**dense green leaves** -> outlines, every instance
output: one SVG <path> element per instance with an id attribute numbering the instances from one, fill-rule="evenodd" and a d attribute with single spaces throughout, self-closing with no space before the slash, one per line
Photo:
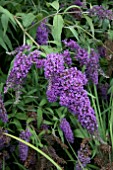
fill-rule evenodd
<path id="1" fill-rule="evenodd" d="M 49 169 L 54 169 L 48 161 L 51 161 L 58 169 L 58 165 L 55 164 L 56 160 L 60 166 L 64 158 L 67 163 L 63 165 L 65 170 L 74 169 L 78 160 L 78 152 L 80 147 L 85 146 L 85 142 L 88 138 L 88 142 L 86 145 L 89 149 L 85 156 L 90 152 L 91 163 L 87 165 L 84 169 L 90 170 L 97 169 L 102 169 L 101 165 L 97 165 L 94 160 L 96 156 L 103 159 L 102 161 L 106 160 L 105 168 L 113 157 L 113 153 L 109 152 L 109 160 L 107 153 L 103 154 L 101 147 L 102 145 L 113 148 L 113 80 L 112 76 L 106 79 L 104 75 L 107 73 L 107 69 L 110 67 L 113 73 L 112 64 L 112 54 L 113 52 L 112 43 L 104 49 L 106 54 L 100 54 L 99 49 L 105 47 L 106 40 L 113 40 L 113 27 L 112 20 L 102 19 L 96 16 L 90 16 L 88 10 L 91 6 L 101 4 L 101 1 L 96 1 L 88 0 L 86 4 L 84 2 L 83 6 L 77 6 L 76 1 L 64 0 L 57 1 L 48 0 L 36 1 L 18 0 L 8 1 L 1 0 L 0 3 L 0 80 L 0 94 L 2 95 L 4 103 L 9 119 L 7 123 L 3 123 L 0 119 L 0 129 L 7 129 L 9 134 L 13 134 L 13 136 L 8 135 L 18 141 L 11 140 L 11 143 L 3 148 L 1 151 L 0 163 L 1 161 L 2 155 L 5 151 L 10 153 L 10 157 L 3 162 L 3 169 L 12 170 L 12 167 L 20 169 L 33 169 L 46 166 Z M 99 69 L 101 68 L 105 72 L 103 75 L 98 72 L 99 84 L 95 86 L 90 80 L 83 88 L 87 91 L 87 95 L 89 99 L 89 102 L 94 110 L 97 118 L 98 126 L 98 130 L 92 136 L 79 122 L 82 116 L 82 108 L 86 114 L 82 124 L 87 123 L 89 126 L 90 114 L 88 118 L 86 113 L 90 110 L 85 105 L 85 100 L 81 101 L 80 107 L 78 100 L 78 110 L 81 109 L 80 114 L 73 113 L 66 107 L 60 105 L 60 97 L 59 95 L 56 102 L 49 103 L 46 92 L 49 87 L 51 91 L 51 77 L 49 80 L 45 79 L 44 68 L 45 63 L 41 69 L 38 68 L 34 61 L 30 58 L 34 63 L 27 76 L 23 81 L 20 91 L 20 96 L 13 88 L 9 88 L 7 93 L 4 95 L 4 87 L 8 76 L 14 65 L 15 56 L 14 49 L 19 46 L 27 44 L 31 45 L 31 50 L 30 52 L 26 50 L 23 53 L 28 57 L 29 53 L 38 49 L 40 51 L 40 55 L 39 59 L 46 59 L 48 53 L 58 53 L 63 54 L 64 50 L 69 50 L 72 61 L 72 65 L 68 65 L 65 61 L 64 65 L 67 70 L 72 67 L 76 67 L 85 74 L 87 69 L 86 65 L 82 66 L 77 58 L 77 50 L 66 47 L 61 41 L 67 39 L 67 43 L 71 39 L 78 43 L 85 55 L 85 50 L 89 53 L 88 60 L 91 59 L 90 53 L 93 48 L 99 55 Z M 25 166 L 27 162 L 20 162 L 18 142 L 20 141 L 32 148 L 28 154 L 29 154 L 28 158 L 36 160 L 35 165 Z M 46 26 L 48 33 L 48 40 L 47 44 L 41 45 L 37 45 L 37 29 L 44 20 L 46 20 Z M 74 135 L 74 143 L 71 145 L 66 138 L 65 133 L 61 130 L 60 125 L 61 121 L 64 117 L 69 123 Z M 23 141 L 19 138 L 17 138 L 21 132 L 26 130 L 27 127 L 32 135 L 30 139 L 30 143 Z M 100 93 L 98 85 L 107 83 L 109 84 L 109 88 L 106 101 Z M 22 64 L 18 59 L 18 66 L 16 65 L 18 73 L 20 74 L 26 62 L 23 60 Z M 103 1 L 103 5 L 108 9 L 112 9 L 112 2 Z M 39 36 L 43 39 L 45 29 L 41 29 Z M 10 150 L 10 146 L 15 146 L 15 149 L 12 155 Z M 68 61 L 68 56 L 63 55 L 64 59 Z M 66 83 L 70 83 L 67 75 Z M 79 87 L 79 83 L 75 84 L 76 88 Z M 94 66 L 92 62 L 87 64 Z M 84 140 L 84 145 L 80 143 Z M 68 97 L 68 90 L 65 90 L 67 94 Z M 1 109 L 3 105 L 0 109 L 0 117 L 1 115 Z M 63 155 L 63 159 L 59 158 Z M 81 98 L 84 99 L 84 94 Z M 36 151 L 42 155 L 36 153 Z M 95 74 L 95 69 L 93 71 Z M 75 93 L 73 89 L 73 94 Z"/>

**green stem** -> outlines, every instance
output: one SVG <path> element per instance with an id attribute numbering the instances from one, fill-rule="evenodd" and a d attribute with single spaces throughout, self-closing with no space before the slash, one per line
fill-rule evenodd
<path id="1" fill-rule="evenodd" d="M 30 147 L 42 155 L 52 163 L 58 170 L 62 170 L 62 168 L 52 159 L 46 154 L 43 152 L 38 148 L 28 142 L 25 141 L 17 137 L 10 134 L 4 133 L 3 134 L 17 140 L 18 141 L 19 141 Z"/>
<path id="2" fill-rule="evenodd" d="M 67 154 L 70 159 L 70 160 L 74 162 L 75 160 L 74 159 L 67 149 L 65 149 L 66 154 Z"/>
<path id="3" fill-rule="evenodd" d="M 24 33 L 25 34 L 26 34 L 37 47 L 39 49 L 40 46 L 39 45 L 32 37 L 29 33 L 28 35 L 28 32 L 24 29 L 22 25 L 16 17 L 14 17 L 17 23 Z"/>
<path id="4" fill-rule="evenodd" d="M 103 120 L 102 119 L 100 107 L 98 97 L 96 86 L 95 84 L 94 87 L 94 91 L 96 99 L 97 107 L 98 111 L 98 115 L 100 116 L 98 116 L 100 120 L 101 130 L 103 134 L 103 138 L 105 141 L 105 133 L 104 129 L 105 129 L 103 125 Z"/>
<path id="5" fill-rule="evenodd" d="M 99 131 L 101 131 L 101 127 L 98 114 L 97 108 L 95 102 L 95 100 L 92 96 L 91 98 L 92 102 L 96 115 L 98 125 Z M 90 92 L 91 93 L 92 93 L 89 85 L 88 88 Z"/>

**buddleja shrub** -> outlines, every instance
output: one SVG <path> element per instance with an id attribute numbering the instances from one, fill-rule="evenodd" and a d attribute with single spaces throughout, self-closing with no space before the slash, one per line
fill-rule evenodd
<path id="1" fill-rule="evenodd" d="M 24 1 L 14 2 L 5 2 L 1 1 L 0 5 L 1 26 L 1 50 L 5 50 L 1 56 L 5 55 L 5 60 L 2 59 L 7 68 L 1 64 L 1 68 L 0 72 L 1 76 L 0 116 L 1 119 L 0 124 L 0 168 L 8 170 L 17 168 L 20 169 L 37 169 L 41 170 L 59 169 L 72 169 L 76 170 L 89 169 L 112 169 L 113 165 L 112 158 L 112 148 L 113 144 L 112 135 L 112 70 L 113 57 L 112 46 L 113 42 L 112 39 L 113 35 L 112 28 L 113 13 L 111 9 L 112 3 L 103 2 L 100 7 L 98 4 L 84 1 L 77 0 L 71 2 L 67 1 L 63 2 L 53 1 L 55 2 L 37 2 L 33 1 L 29 2 Z"/>

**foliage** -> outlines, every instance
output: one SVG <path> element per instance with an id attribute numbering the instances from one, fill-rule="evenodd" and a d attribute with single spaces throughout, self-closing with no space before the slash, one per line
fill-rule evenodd
<path id="1" fill-rule="evenodd" d="M 22 169 L 27 170 L 38 169 L 42 170 L 59 169 L 89 170 L 112 169 L 113 165 L 113 100 L 113 81 L 112 77 L 113 71 L 112 67 L 113 63 L 113 11 L 112 13 L 113 2 L 105 0 L 101 1 L 96 0 L 80 1 L 79 0 L 73 1 L 64 0 L 59 1 L 31 0 L 32 1 L 20 0 L 7 1 L 0 0 L 0 25 L 1 23 L 0 33 L 0 98 L 0 169 L 12 170 L 16 168 L 20 170 Z M 26 152 L 27 156 L 26 160 L 20 160 L 19 144 L 21 143 L 22 153 Z M 24 134 L 22 139 L 20 133 Z M 28 130 L 31 135 L 28 135 Z"/>

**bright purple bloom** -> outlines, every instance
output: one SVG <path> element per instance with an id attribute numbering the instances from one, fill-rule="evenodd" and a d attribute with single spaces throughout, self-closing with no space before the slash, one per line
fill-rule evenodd
<path id="1" fill-rule="evenodd" d="M 63 54 L 62 54 L 64 58 L 64 62 L 69 66 L 73 65 L 72 64 L 72 61 L 69 50 L 64 50 Z"/>
<path id="2" fill-rule="evenodd" d="M 97 122 L 96 117 L 94 111 L 90 106 L 89 108 L 85 108 L 88 110 L 86 110 L 82 113 L 78 115 L 78 119 L 82 126 L 86 129 L 87 129 L 90 134 L 91 134 L 95 131 L 97 130 L 98 126 L 97 127 Z"/>
<path id="3" fill-rule="evenodd" d="M 58 54 L 52 53 L 53 54 L 48 54 L 47 56 L 47 60 L 46 60 L 44 69 L 45 71 L 45 76 L 48 80 L 48 78 L 56 76 L 58 74 L 64 70 L 64 60 L 62 54 Z"/>
<path id="4" fill-rule="evenodd" d="M 8 116 L 5 108 L 4 105 L 1 94 L 0 96 L 0 116 L 1 120 L 5 123 L 8 122 Z"/>
<path id="5" fill-rule="evenodd" d="M 73 50 L 76 50 L 80 47 L 74 40 L 70 39 L 69 41 L 65 40 L 63 40 L 63 44 L 64 43 L 66 47 L 68 47 Z"/>
<path id="6" fill-rule="evenodd" d="M 60 123 L 60 127 L 61 129 L 64 133 L 65 137 L 67 140 L 68 141 L 71 143 L 74 143 L 74 139 L 73 132 L 72 132 L 69 122 L 65 119 L 67 118 L 63 118 Z"/>
<path id="7" fill-rule="evenodd" d="M 48 86 L 46 94 L 49 102 L 53 102 L 57 101 L 57 99 L 60 94 L 61 91 L 60 88 L 61 90 L 60 85 L 59 77 L 57 76 L 56 77 L 50 78 L 49 78 L 48 82 Z"/>
<path id="8" fill-rule="evenodd" d="M 67 42 L 67 40 L 62 41 L 64 42 L 65 46 L 70 48 L 75 51 L 75 57 L 78 62 L 79 60 L 79 62 L 81 66 L 85 65 L 86 66 L 86 70 L 85 72 L 89 81 L 90 79 L 94 84 L 98 84 L 98 76 L 99 60 L 99 54 L 92 49 L 91 50 L 90 54 L 88 54 L 87 50 L 83 48 L 82 48 L 73 40 L 71 40 Z"/>
<path id="9" fill-rule="evenodd" d="M 21 142 L 19 142 L 19 154 L 20 160 L 25 161 L 27 159 L 28 153 L 28 146 Z M 27 128 L 26 131 L 23 131 L 21 132 L 19 137 L 25 141 L 28 142 L 30 141 L 31 134 L 29 130 Z"/>
<path id="10" fill-rule="evenodd" d="M 86 65 L 89 63 L 89 55 L 87 51 L 88 50 L 86 50 L 83 48 L 79 47 L 77 50 L 77 55 L 76 53 L 75 57 L 79 62 L 81 66 Z"/>
<path id="11" fill-rule="evenodd" d="M 4 93 L 6 93 L 7 92 L 9 88 L 13 88 L 14 90 L 18 89 L 16 88 L 22 85 L 24 81 L 27 76 L 28 73 L 31 68 L 31 65 L 32 67 L 33 63 L 37 63 L 38 59 L 40 55 L 40 52 L 37 50 L 36 50 L 32 52 L 27 55 L 25 54 L 21 51 L 18 53 L 17 54 L 14 61 L 13 67 L 10 72 L 7 79 L 5 88 L 4 89 Z"/>
<path id="12" fill-rule="evenodd" d="M 18 53 L 20 52 L 24 52 L 26 49 L 26 51 L 30 51 L 31 50 L 31 46 L 29 45 L 23 45 L 18 47 L 14 50 Z"/>
<path id="13" fill-rule="evenodd" d="M 94 84 L 98 84 L 98 75 L 99 61 L 99 57 L 98 53 L 96 53 L 92 48 L 91 51 L 89 61 L 87 65 L 86 63 L 86 75 L 89 81 L 90 79 Z"/>
<path id="14" fill-rule="evenodd" d="M 40 45 L 47 45 L 48 41 L 48 30 L 46 25 L 47 21 L 48 20 L 43 20 L 40 24 L 37 29 L 37 35 L 36 33 L 37 43 Z"/>
<path id="15" fill-rule="evenodd" d="M 36 67 L 39 68 L 43 68 L 45 64 L 46 59 L 38 59 L 36 63 Z"/>

